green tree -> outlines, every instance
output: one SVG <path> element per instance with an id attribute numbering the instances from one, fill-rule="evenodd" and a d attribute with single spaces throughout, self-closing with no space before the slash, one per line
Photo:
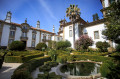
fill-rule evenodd
<path id="1" fill-rule="evenodd" d="M 80 15 L 80 8 L 79 10 L 78 5 L 71 5 L 69 6 L 71 7 L 67 8 L 66 13 L 66 17 L 70 17 L 69 18 L 73 24 L 73 43 L 74 45 L 75 39 L 75 23 L 76 19 L 79 19 Z M 73 47 L 74 47 L 75 46 L 73 46 Z"/>
<path id="2" fill-rule="evenodd" d="M 103 35 L 107 36 L 106 37 L 106 39 L 113 41 L 116 43 L 120 44 L 120 1 L 116 1 L 118 2 L 114 2 L 109 6 L 111 7 L 106 8 L 106 13 L 105 18 L 106 22 L 105 25 L 106 23 L 106 28 L 103 32 Z"/>

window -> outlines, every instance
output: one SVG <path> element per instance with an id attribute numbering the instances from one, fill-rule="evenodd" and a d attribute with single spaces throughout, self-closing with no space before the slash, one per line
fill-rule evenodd
<path id="1" fill-rule="evenodd" d="M 51 36 L 48 36 L 48 40 L 51 40 Z"/>
<path id="2" fill-rule="evenodd" d="M 57 38 L 59 42 L 59 37 L 57 37 Z"/>
<path id="3" fill-rule="evenodd" d="M 44 35 L 43 34 L 43 39 L 46 40 L 46 36 Z"/>
<path id="4" fill-rule="evenodd" d="M 27 33 L 23 32 L 22 35 L 22 37 L 27 37 Z"/>
<path id="5" fill-rule="evenodd" d="M 13 42 L 15 40 L 13 39 L 9 39 L 9 44 Z"/>
<path id="6" fill-rule="evenodd" d="M 32 47 L 35 47 L 35 41 L 32 41 Z"/>
<path id="7" fill-rule="evenodd" d="M 14 36 L 15 35 L 15 31 L 10 31 L 10 36 Z"/>
<path id="8" fill-rule="evenodd" d="M 69 37 L 72 37 L 72 26 L 70 26 L 69 29 Z"/>
<path id="9" fill-rule="evenodd" d="M 94 31 L 94 39 L 99 39 L 99 31 Z"/>
<path id="10" fill-rule="evenodd" d="M 32 37 L 34 40 L 36 37 L 36 36 L 33 32 Z"/>

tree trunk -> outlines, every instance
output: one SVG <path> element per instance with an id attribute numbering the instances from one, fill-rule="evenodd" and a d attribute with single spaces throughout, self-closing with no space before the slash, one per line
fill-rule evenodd
<path id="1" fill-rule="evenodd" d="M 75 44 L 74 46 L 75 40 L 75 23 L 73 21 L 73 47 L 75 50 Z"/>

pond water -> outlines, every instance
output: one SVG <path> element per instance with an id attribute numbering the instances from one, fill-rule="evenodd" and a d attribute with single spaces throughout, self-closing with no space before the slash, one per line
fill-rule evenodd
<path id="1" fill-rule="evenodd" d="M 60 69 L 61 72 L 68 75 L 77 76 L 86 76 L 98 74 L 100 70 L 100 65 L 95 63 L 87 62 L 80 62 L 78 63 L 71 63 L 63 65 Z"/>

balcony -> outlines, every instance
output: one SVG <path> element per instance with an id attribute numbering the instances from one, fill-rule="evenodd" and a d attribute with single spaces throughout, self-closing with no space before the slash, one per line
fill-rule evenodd
<path id="1" fill-rule="evenodd" d="M 27 41 L 28 39 L 28 37 L 21 37 L 19 38 L 23 41 Z"/>

